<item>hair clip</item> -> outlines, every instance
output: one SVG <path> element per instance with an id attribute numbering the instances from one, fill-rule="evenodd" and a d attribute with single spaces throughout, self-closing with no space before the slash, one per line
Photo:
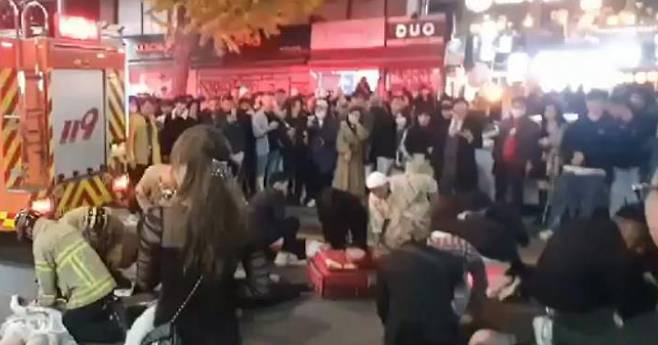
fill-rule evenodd
<path id="1" fill-rule="evenodd" d="M 232 177 L 232 173 L 229 165 L 227 161 L 221 161 L 213 158 L 210 165 L 210 170 L 211 176 L 220 178 L 225 179 Z"/>

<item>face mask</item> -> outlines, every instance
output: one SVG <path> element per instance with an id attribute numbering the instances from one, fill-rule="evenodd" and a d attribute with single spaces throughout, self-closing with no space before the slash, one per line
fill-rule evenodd
<path id="1" fill-rule="evenodd" d="M 407 119 L 405 117 L 401 116 L 396 118 L 396 123 L 398 127 L 399 128 L 403 128 L 405 127 L 407 123 Z"/>

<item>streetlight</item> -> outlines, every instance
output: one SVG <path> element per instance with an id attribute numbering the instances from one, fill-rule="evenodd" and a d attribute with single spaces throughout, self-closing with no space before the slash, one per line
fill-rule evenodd
<path id="1" fill-rule="evenodd" d="M 481 13 L 489 9 L 493 4 L 493 0 L 466 0 L 465 3 L 466 7 L 471 11 L 477 13 Z"/>
<path id="2" fill-rule="evenodd" d="M 602 0 L 581 0 L 580 3 L 581 9 L 585 11 L 596 11 L 601 9 L 602 5 Z"/>

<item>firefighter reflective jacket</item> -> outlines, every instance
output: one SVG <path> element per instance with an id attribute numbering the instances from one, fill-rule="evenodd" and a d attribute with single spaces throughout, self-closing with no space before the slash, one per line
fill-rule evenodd
<path id="1" fill-rule="evenodd" d="M 108 217 L 107 221 L 108 223 L 106 228 L 102 230 L 89 229 L 85 228 L 84 221 L 85 216 L 89 213 L 89 207 L 83 206 L 72 210 L 63 215 L 59 221 L 72 226 L 82 232 L 83 236 L 91 246 L 98 254 L 111 271 L 121 267 L 123 256 L 123 243 L 125 227 L 122 221 L 107 209 L 105 210 Z"/>
<path id="2" fill-rule="evenodd" d="M 111 294 L 116 285 L 114 280 L 98 255 L 83 237 L 79 230 L 67 224 L 42 218 L 36 222 L 33 233 L 33 251 L 35 263 L 35 269 L 39 287 L 38 294 L 38 304 L 42 306 L 52 306 L 59 297 L 64 298 L 67 303 L 67 309 L 75 309 L 89 305 Z"/>

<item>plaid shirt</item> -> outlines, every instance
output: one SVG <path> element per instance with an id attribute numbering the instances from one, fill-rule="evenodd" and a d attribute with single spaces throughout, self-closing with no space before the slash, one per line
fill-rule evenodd
<path id="1" fill-rule="evenodd" d="M 472 245 L 462 238 L 446 232 L 438 231 L 434 231 L 428 242 L 429 245 L 437 249 L 451 253 L 464 258 L 469 263 L 480 261 L 482 261 L 482 256 Z"/>

